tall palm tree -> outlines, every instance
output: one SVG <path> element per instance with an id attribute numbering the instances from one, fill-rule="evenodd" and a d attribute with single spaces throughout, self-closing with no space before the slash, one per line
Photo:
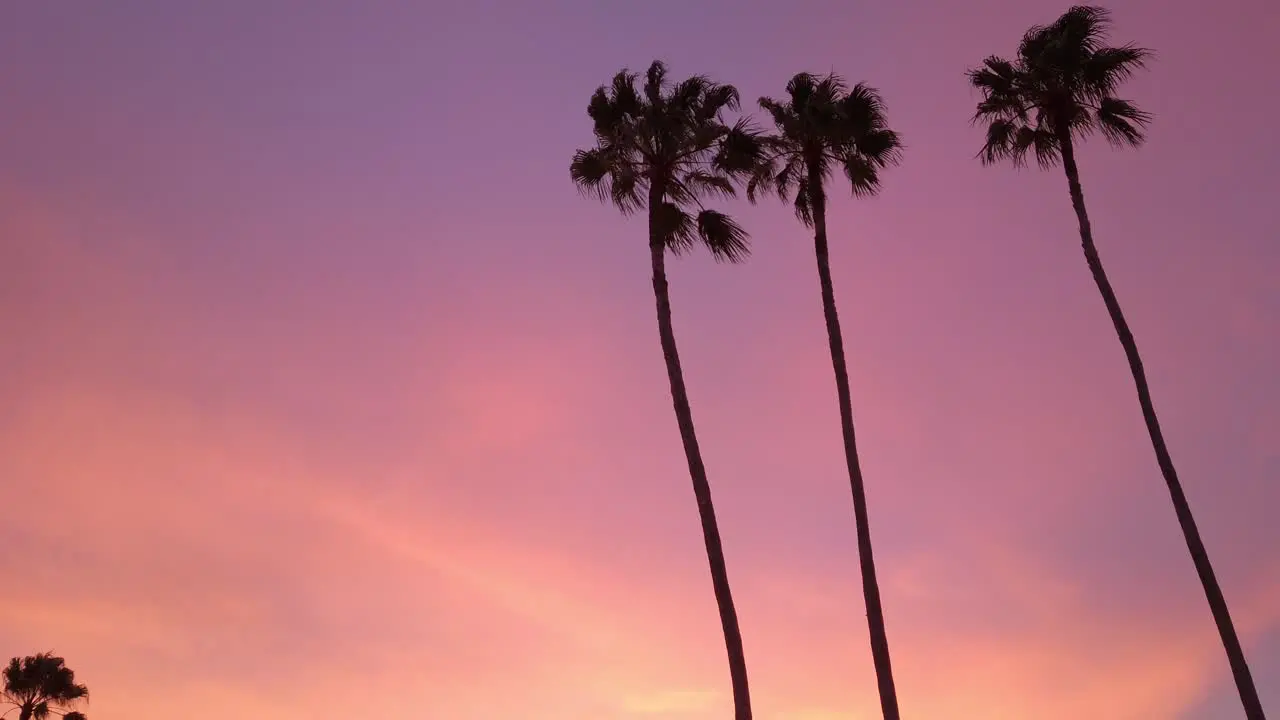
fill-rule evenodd
<path id="1" fill-rule="evenodd" d="M 703 245 L 717 260 L 740 262 L 748 255 L 748 235 L 730 216 L 702 205 L 705 198 L 734 196 L 736 180 L 744 179 L 759 160 L 760 148 L 756 135 L 744 120 L 730 126 L 722 117 L 724 111 L 737 109 L 739 98 L 736 88 L 699 76 L 672 83 L 662 62 L 653 62 L 637 89 L 638 75 L 624 70 L 593 94 L 586 110 L 593 123 L 595 146 L 575 152 L 569 169 L 572 180 L 583 192 L 616 206 L 624 215 L 645 210 L 659 333 L 676 417 L 702 525 L 704 541 L 729 660 L 736 720 L 750 720 L 751 712 L 745 656 L 707 476 L 696 434 L 675 338 L 665 265 L 667 252 L 678 255 Z"/>
<path id="2" fill-rule="evenodd" d="M 51 717 L 59 717 L 65 720 L 85 720 L 84 714 L 70 708 L 88 697 L 88 690 L 86 686 L 75 681 L 74 671 L 67 667 L 63 658 L 47 653 L 41 653 L 23 658 L 12 658 L 3 671 L 3 704 L 10 706 L 8 710 L 18 709 L 18 720 L 44 720 Z"/>
<path id="3" fill-rule="evenodd" d="M 1150 59 L 1152 51 L 1129 44 L 1117 47 L 1105 45 L 1111 14 L 1101 7 L 1075 6 L 1050 25 L 1032 27 L 1025 33 L 1014 60 L 992 56 L 967 74 L 971 84 L 983 94 L 974 119 L 987 124 L 985 144 L 979 155 L 984 165 L 1007 159 L 1022 167 L 1032 153 L 1043 169 L 1062 163 L 1067 178 L 1070 197 L 1077 219 L 1085 258 L 1126 354 L 1149 435 L 1189 550 L 1223 642 L 1248 720 L 1264 720 L 1264 713 L 1226 603 L 1179 480 L 1157 418 L 1138 348 L 1098 254 L 1086 209 L 1075 153 L 1075 144 L 1097 131 L 1113 145 L 1136 147 L 1143 142 L 1150 115 L 1116 94 L 1121 84 Z"/>
<path id="4" fill-rule="evenodd" d="M 786 87 L 788 97 L 782 101 L 761 97 L 759 106 L 771 116 L 777 131 L 762 139 L 766 152 L 747 184 L 747 196 L 754 201 L 761 192 L 775 192 L 781 199 L 793 201 L 796 216 L 813 231 L 823 309 L 836 384 L 844 447 L 852 495 L 863 590 L 882 711 L 885 720 L 896 720 L 900 717 L 871 542 L 866 495 L 856 446 L 849 380 L 830 267 L 826 219 L 826 182 L 834 172 L 842 171 L 855 196 L 871 196 L 880 189 L 880 171 L 900 160 L 900 137 L 888 127 L 884 105 L 877 90 L 860 83 L 850 88 L 835 73 L 819 78 L 803 72 L 792 78 Z"/>

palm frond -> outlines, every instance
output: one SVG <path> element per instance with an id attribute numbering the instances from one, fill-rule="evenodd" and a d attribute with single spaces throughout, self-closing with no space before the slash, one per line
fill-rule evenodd
<path id="1" fill-rule="evenodd" d="M 761 97 L 758 102 L 760 108 L 768 114 L 781 135 L 791 137 L 797 133 L 798 119 L 791 106 L 767 97 Z"/>
<path id="2" fill-rule="evenodd" d="M 798 188 L 801 182 L 807 182 L 804 170 L 803 160 L 797 154 L 792 154 L 783 165 L 774 178 L 773 182 L 780 199 L 785 199 L 788 193 L 794 188 Z"/>
<path id="3" fill-rule="evenodd" d="M 719 92 L 706 76 L 696 75 L 687 78 L 674 85 L 665 102 L 673 114 L 695 118 L 701 118 L 708 101 L 707 96 L 709 92 Z"/>
<path id="4" fill-rule="evenodd" d="M 1019 136 L 1016 141 L 1019 146 L 1027 148 L 1034 152 L 1038 165 L 1043 169 L 1047 169 L 1053 166 L 1058 162 L 1060 155 L 1060 145 L 1056 136 L 1046 128 L 1025 126 L 1020 129 Z M 1023 153 L 1024 157 L 1026 153 L 1024 149 Z"/>
<path id="5" fill-rule="evenodd" d="M 1049 130 L 1039 127 L 1007 120 L 997 120 L 990 123 L 987 130 L 987 140 L 978 156 L 984 164 L 992 164 L 1002 160 L 1010 160 L 1016 168 L 1025 166 L 1030 155 L 1034 153 L 1038 163 L 1043 166 L 1051 165 L 1056 160 L 1058 152 L 1056 138 Z"/>
<path id="6" fill-rule="evenodd" d="M 663 90 L 666 86 L 667 68 L 661 60 L 655 60 L 645 73 L 644 90 L 644 96 L 649 105 L 660 108 L 665 102 Z"/>
<path id="7" fill-rule="evenodd" d="M 1142 144 L 1145 139 L 1145 129 L 1152 117 L 1149 113 L 1141 110 L 1129 101 L 1111 97 L 1104 97 L 1100 102 L 1095 116 L 1097 127 L 1108 141 L 1116 145 L 1136 147 Z"/>
<path id="8" fill-rule="evenodd" d="M 698 235 L 703 244 L 709 249 L 716 260 L 734 263 L 745 261 L 749 255 L 748 233 L 729 216 L 716 210 L 704 209 L 699 212 L 696 221 Z"/>
<path id="9" fill-rule="evenodd" d="M 1000 119 L 1026 121 L 1028 106 L 1028 102 L 1021 91 L 1020 82 L 1020 71 L 1014 63 L 999 57 L 992 56 L 985 59 L 982 66 L 968 71 L 968 78 L 971 86 L 979 90 L 983 95 L 973 118 L 974 122 L 985 120 Z"/>
<path id="10" fill-rule="evenodd" d="M 860 83 L 851 91 L 842 77 L 834 73 L 829 73 L 819 79 L 814 89 L 814 98 L 824 104 L 836 103 L 844 96 L 866 89 L 864 85 Z"/>
<path id="11" fill-rule="evenodd" d="M 818 83 L 817 77 L 813 73 L 801 72 L 791 78 L 784 89 L 791 100 L 791 107 L 795 110 L 802 110 L 815 93 Z"/>
<path id="12" fill-rule="evenodd" d="M 773 194 L 783 201 L 788 198 L 799 177 L 801 163 L 795 155 L 771 148 L 753 171 L 746 183 L 746 193 L 749 201 L 755 203 L 764 195 Z M 773 145 L 777 138 L 765 138 L 769 145 Z"/>
<path id="13" fill-rule="evenodd" d="M 630 214 L 642 208 L 644 203 L 642 191 L 646 184 L 637 167 L 617 149 L 609 145 L 602 145 L 586 150 L 576 150 L 570 165 L 570 178 L 582 193 L 604 202 L 612 203 L 624 214 Z"/>
<path id="14" fill-rule="evenodd" d="M 1070 8 L 1050 26 L 1050 33 L 1060 38 L 1066 47 L 1079 49 L 1090 55 L 1100 49 L 1112 22 L 1110 9 L 1101 6 L 1079 5 Z"/>
<path id="15" fill-rule="evenodd" d="M 727 84 L 713 84 L 707 87 L 701 100 L 702 113 L 701 120 L 706 121 L 712 121 L 724 111 L 736 111 L 740 105 L 740 95 L 735 86 Z"/>
<path id="16" fill-rule="evenodd" d="M 1110 26 L 1110 10 L 1095 6 L 1073 6 L 1051 24 L 1033 26 L 1026 31 L 1019 46 L 1018 57 L 1025 66 L 1049 72 L 1071 66 L 1078 65 L 1079 61 L 1099 48 Z"/>
<path id="17" fill-rule="evenodd" d="M 664 202 L 650 215 L 653 229 L 666 249 L 676 255 L 682 255 L 694 249 L 698 241 L 697 229 L 693 218 L 677 204 L 672 202 Z"/>
<path id="18" fill-rule="evenodd" d="M 712 164 L 716 171 L 734 177 L 747 177 L 764 161 L 766 150 L 760 131 L 753 126 L 749 118 L 741 118 L 721 136 Z"/>
<path id="19" fill-rule="evenodd" d="M 1104 47 L 1089 55 L 1082 64 L 1080 72 L 1080 80 L 1081 90 L 1089 95 L 1092 100 L 1099 101 L 1103 98 L 1114 94 L 1121 84 L 1132 76 L 1135 71 L 1145 68 L 1147 62 L 1153 55 L 1153 51 L 1130 44 L 1119 47 Z"/>
<path id="20" fill-rule="evenodd" d="M 814 219 L 810 189 L 810 184 L 808 178 L 802 176 L 796 181 L 793 207 L 796 217 L 807 227 L 813 227 Z"/>
<path id="21" fill-rule="evenodd" d="M 727 199 L 733 197 L 736 193 L 736 188 L 728 176 L 698 169 L 689 172 L 678 180 L 668 192 L 668 196 L 678 203 L 693 203 L 698 198 L 710 196 L 716 196 Z"/>
<path id="22" fill-rule="evenodd" d="M 901 163 L 904 145 L 901 136 L 895 131 L 886 128 L 870 132 L 858 139 L 858 152 L 879 168 L 885 168 Z"/>
<path id="23" fill-rule="evenodd" d="M 878 168 L 869 158 L 860 154 L 852 154 L 845 157 L 841 163 L 845 176 L 849 182 L 854 197 L 864 197 L 876 195 L 880 188 L 880 181 Z"/>
<path id="24" fill-rule="evenodd" d="M 776 186 L 775 179 L 779 171 L 779 164 L 784 161 L 784 155 L 776 137 L 762 133 L 757 136 L 760 152 L 752 168 L 745 178 L 744 187 L 748 201 L 754 204 L 765 194 L 771 194 L 776 192 Z"/>
<path id="25" fill-rule="evenodd" d="M 593 94 L 588 105 L 588 116 L 592 119 L 594 132 L 599 136 L 609 137 L 616 134 L 638 112 L 640 101 L 634 90 L 635 75 L 624 70 L 616 74 L 609 87 L 600 87 Z"/>
<path id="26" fill-rule="evenodd" d="M 886 106 L 880 93 L 877 89 L 860 82 L 844 94 L 835 96 L 835 105 L 849 124 L 859 132 L 866 133 L 883 129 L 887 126 Z"/>
<path id="27" fill-rule="evenodd" d="M 989 165 L 1011 156 L 1011 150 L 1018 126 L 1012 121 L 1003 119 L 998 119 L 993 121 L 988 125 L 986 133 L 986 140 L 978 155 L 984 165 Z"/>
<path id="28" fill-rule="evenodd" d="M 1015 84 L 1018 71 L 1013 63 L 1003 58 L 993 55 L 984 59 L 981 67 L 972 69 L 966 73 L 972 87 L 988 93 L 1012 94 L 1015 90 Z"/>

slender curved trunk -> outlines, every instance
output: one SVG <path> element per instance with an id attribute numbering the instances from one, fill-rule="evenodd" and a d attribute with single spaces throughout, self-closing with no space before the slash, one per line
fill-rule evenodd
<path id="1" fill-rule="evenodd" d="M 34 708 L 29 704 L 25 704 L 19 708 L 19 716 L 18 720 L 31 720 L 34 713 Z"/>
<path id="2" fill-rule="evenodd" d="M 711 491 L 698 443 L 674 334 L 668 286 L 665 270 L 665 244 L 656 235 L 652 208 L 658 207 L 651 195 L 650 235 L 653 281 L 660 338 L 668 375 L 671 395 L 700 517 L 705 546 L 728 657 L 735 709 L 734 720 L 751 720 L 752 716 L 745 654 L 712 499 Z M 659 203 L 662 196 L 657 194 Z"/>
<path id="3" fill-rule="evenodd" d="M 861 576 L 873 658 L 884 720 L 899 720 L 900 716 L 892 670 L 887 634 L 874 562 L 865 489 L 856 446 L 849 379 L 830 268 L 825 216 L 825 199 L 819 174 L 811 170 L 809 177 L 810 201 L 815 230 L 815 247 L 825 320 L 837 390 L 844 448 L 852 493 Z"/>
<path id="4" fill-rule="evenodd" d="M 1202 541 L 1187 498 L 1180 483 L 1157 418 L 1139 351 L 1112 287 L 1106 275 L 1092 236 L 1091 226 L 1087 215 L 1070 133 L 1058 132 L 1073 207 L 1077 216 L 1084 254 L 1094 280 L 1101 294 L 1127 358 L 1148 432 L 1190 554 L 1202 585 L 1228 657 L 1230 665 L 1248 720 L 1265 720 L 1264 712 L 1223 594 Z"/>

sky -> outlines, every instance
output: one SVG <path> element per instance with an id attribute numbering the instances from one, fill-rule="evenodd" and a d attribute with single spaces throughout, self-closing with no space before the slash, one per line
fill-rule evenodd
<path id="1" fill-rule="evenodd" d="M 1042 0 L 843 2 L 504 0 L 276 0 L 49 2 L 0 3 L 0 555 L 0 654 L 56 650 L 90 687 L 93 720 L 399 718 L 447 720 L 721 720 L 731 707 L 724 649 L 655 328 L 643 222 L 578 196 L 567 175 L 572 151 L 591 144 L 587 97 L 617 70 L 665 59 L 675 77 L 702 72 L 740 88 L 748 111 L 798 71 L 836 72 L 880 88 L 907 152 L 873 200 L 835 194 L 828 222 L 882 591 L 903 716 L 955 720 L 1215 720 L 1242 716 L 1228 667 L 1145 433 L 1123 355 L 1086 268 L 1062 173 L 981 166 L 965 71 L 991 53 L 1010 54 L 1027 25 L 1051 21 L 1067 4 Z M 1280 306 L 1275 119 L 1280 7 L 1268 0 L 1116 1 L 1114 40 L 1156 48 L 1158 58 L 1124 92 L 1156 116 L 1146 148 L 1120 152 L 1093 141 L 1080 152 L 1083 183 L 1099 246 L 1144 355 L 1166 434 L 1267 706 L 1280 714 L 1280 382 Z M 733 267 L 697 255 L 669 264 L 677 334 L 715 497 L 760 720 L 867 720 L 878 715 L 839 426 L 810 237 L 781 203 L 724 205 L 753 233 L 753 259 Z"/>

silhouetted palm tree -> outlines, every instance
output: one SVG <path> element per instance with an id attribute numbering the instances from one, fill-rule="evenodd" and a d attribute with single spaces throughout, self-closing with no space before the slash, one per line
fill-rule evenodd
<path id="1" fill-rule="evenodd" d="M 886 720 L 898 720 L 899 714 L 886 629 L 874 563 L 865 489 L 856 446 L 849 380 L 830 267 L 826 221 L 827 194 L 825 184 L 834 172 L 843 172 L 855 196 L 875 195 L 880 186 L 880 171 L 899 160 L 901 145 L 898 135 L 888 127 L 883 103 L 876 90 L 860 83 L 850 88 L 834 73 L 821 78 L 802 72 L 791 79 L 786 88 L 788 96 L 783 102 L 761 97 L 759 104 L 772 118 L 777 132 L 763 139 L 767 152 L 747 186 L 748 197 L 754 201 L 760 192 L 774 192 L 784 200 L 793 200 L 797 217 L 813 230 L 823 309 L 836 384 L 843 440 L 852 495 L 863 590 L 882 711 Z"/>
<path id="2" fill-rule="evenodd" d="M 1077 217 L 1085 258 L 1109 313 L 1131 369 L 1144 419 L 1183 534 L 1218 628 L 1249 720 L 1264 720 L 1264 713 L 1225 601 L 1168 450 L 1154 408 L 1138 348 L 1098 255 L 1085 205 L 1073 144 L 1097 131 L 1114 145 L 1136 147 L 1143 142 L 1150 115 L 1116 94 L 1120 85 L 1149 59 L 1152 51 L 1132 45 L 1109 47 L 1105 43 L 1111 15 L 1105 8 L 1077 5 L 1049 25 L 1029 28 L 1013 61 L 993 56 L 968 73 L 971 84 L 983 93 L 974 119 L 987 123 L 987 139 L 979 157 L 986 165 L 1006 158 L 1021 167 L 1032 153 L 1041 167 L 1048 168 L 1061 161 L 1067 177 L 1069 193 Z"/>
<path id="3" fill-rule="evenodd" d="M 74 672 L 66 666 L 63 658 L 54 656 L 50 653 L 40 653 L 33 656 L 11 659 L 3 672 L 3 702 L 19 712 L 17 720 L 44 720 L 50 717 L 60 717 L 64 720 L 85 720 L 84 713 L 68 709 L 88 697 L 88 688 L 83 684 L 76 683 Z"/>
<path id="4" fill-rule="evenodd" d="M 759 160 L 760 148 L 756 136 L 743 120 L 731 126 L 722 119 L 722 112 L 738 108 L 738 90 L 698 75 L 672 84 L 661 61 L 651 64 L 638 90 L 638 75 L 624 70 L 594 93 L 588 105 L 596 142 L 592 148 L 575 152 L 570 169 L 571 178 L 582 191 L 616 206 L 624 215 L 645 210 L 660 339 L 669 378 L 670 390 L 698 509 L 728 656 L 737 720 L 749 720 L 751 713 L 745 656 L 707 476 L 698 444 L 674 334 L 665 263 L 667 251 L 677 255 L 702 245 L 718 260 L 739 262 L 748 256 L 748 234 L 729 216 L 703 206 L 703 198 L 734 196 L 734 181 L 745 177 Z"/>

